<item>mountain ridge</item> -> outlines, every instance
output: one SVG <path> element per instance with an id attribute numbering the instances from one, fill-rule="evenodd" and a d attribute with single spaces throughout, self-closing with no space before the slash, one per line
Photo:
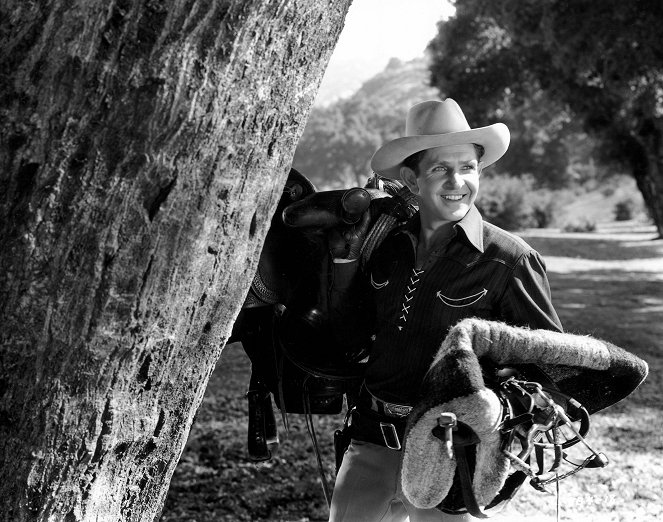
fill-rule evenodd
<path id="1" fill-rule="evenodd" d="M 428 61 L 424 57 L 406 61 L 392 58 L 384 70 L 365 81 L 351 96 L 340 99 L 325 106 L 315 106 L 312 110 L 293 160 L 293 166 L 312 180 L 320 188 L 335 188 L 362 185 L 370 174 L 370 158 L 380 145 L 403 134 L 406 114 L 410 106 L 421 101 L 438 98 L 437 90 L 429 85 Z"/>

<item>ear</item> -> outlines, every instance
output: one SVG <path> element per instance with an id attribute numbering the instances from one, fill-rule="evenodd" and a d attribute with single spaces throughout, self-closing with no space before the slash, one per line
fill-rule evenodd
<path id="1" fill-rule="evenodd" d="M 477 171 L 480 177 L 480 174 L 481 176 L 483 170 L 484 164 L 483 162 L 479 161 L 477 167 Z"/>
<path id="2" fill-rule="evenodd" d="M 413 194 L 418 194 L 419 190 L 416 173 L 408 167 L 402 166 L 400 169 L 400 177 L 403 182 Z"/>

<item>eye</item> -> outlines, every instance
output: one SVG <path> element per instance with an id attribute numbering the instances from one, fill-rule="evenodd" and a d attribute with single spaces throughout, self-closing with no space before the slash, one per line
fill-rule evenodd
<path id="1" fill-rule="evenodd" d="M 437 165 L 433 167 L 432 172 L 445 172 L 447 169 L 447 167 L 441 165 Z"/>

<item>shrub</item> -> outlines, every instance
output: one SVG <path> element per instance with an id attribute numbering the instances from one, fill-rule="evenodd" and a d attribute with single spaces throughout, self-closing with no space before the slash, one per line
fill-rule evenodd
<path id="1" fill-rule="evenodd" d="M 480 193 L 476 203 L 483 216 L 487 221 L 507 230 L 515 230 L 533 225 L 532 210 L 529 200 L 533 182 L 528 178 L 518 178 L 500 174 L 482 178 Z"/>
<path id="2" fill-rule="evenodd" d="M 619 201 L 615 204 L 614 209 L 614 216 L 616 221 L 625 221 L 633 219 L 635 208 L 635 204 L 633 200 L 629 198 L 627 198 Z"/>
<path id="3" fill-rule="evenodd" d="M 560 196 L 561 191 L 553 191 L 546 189 L 541 189 L 534 192 L 530 195 L 531 217 L 532 226 L 538 228 L 543 228 L 550 227 L 555 222 L 561 206 L 560 202 L 562 199 Z"/>
<path id="4" fill-rule="evenodd" d="M 596 225 L 593 221 L 587 220 L 581 220 L 581 221 L 570 223 L 565 224 L 562 228 L 562 232 L 594 232 L 596 229 Z"/>
<path id="5" fill-rule="evenodd" d="M 533 190 L 534 181 L 530 176 L 516 177 L 500 174 L 482 179 L 480 193 L 477 202 L 477 206 L 486 220 L 507 230 L 515 230 L 529 227 L 542 228 L 551 226 L 556 220 L 563 198 L 569 199 L 568 191 L 544 189 Z"/>
<path id="6" fill-rule="evenodd" d="M 601 189 L 601 193 L 604 197 L 608 198 L 612 196 L 615 193 L 616 189 L 614 186 L 610 185 L 606 185 Z"/>

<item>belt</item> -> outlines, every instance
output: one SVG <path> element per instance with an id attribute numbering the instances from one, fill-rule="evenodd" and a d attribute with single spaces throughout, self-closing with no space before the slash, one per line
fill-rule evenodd
<path id="1" fill-rule="evenodd" d="M 371 410 L 386 416 L 390 417 L 405 418 L 411 411 L 413 406 L 404 405 L 382 401 L 371 395 Z"/>
<path id="2" fill-rule="evenodd" d="M 406 425 L 407 415 L 413 410 L 411 406 L 387 402 L 377 398 L 362 384 L 359 395 L 358 407 L 352 410 L 350 432 L 352 437 L 358 440 L 369 442 L 395 450 L 401 450 Z"/>
<path id="3" fill-rule="evenodd" d="M 355 439 L 386 447 L 393 450 L 401 450 L 404 436 L 407 419 L 406 417 L 389 417 L 367 408 L 360 406 L 352 410 L 350 420 L 350 436 Z"/>
<path id="4" fill-rule="evenodd" d="M 402 418 L 407 416 L 412 410 L 412 406 L 383 401 L 372 394 L 363 383 L 360 392 L 360 398 L 361 402 L 375 412 L 390 417 Z"/>

